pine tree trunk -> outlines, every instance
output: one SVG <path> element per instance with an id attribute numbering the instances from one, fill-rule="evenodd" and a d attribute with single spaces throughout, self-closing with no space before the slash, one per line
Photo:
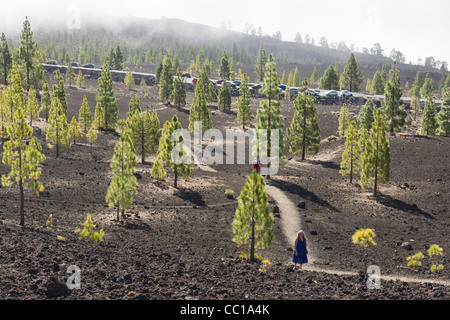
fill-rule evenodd
<path id="1" fill-rule="evenodd" d="M 116 220 L 119 221 L 120 217 L 119 219 L 120 215 L 120 206 L 121 205 L 117 204 L 117 209 Z"/>
<path id="2" fill-rule="evenodd" d="M 250 261 L 254 261 L 255 249 L 255 230 L 254 211 L 255 209 L 253 208 L 252 218 L 252 222 L 251 226 L 252 230 L 251 235 L 251 239 L 250 256 Z"/>
<path id="3" fill-rule="evenodd" d="M 303 121 L 303 134 L 302 151 L 302 160 L 305 160 L 306 146 L 306 114 L 304 114 Z"/>
<path id="4" fill-rule="evenodd" d="M 377 134 L 377 142 L 376 149 L 375 166 L 375 172 L 374 189 L 374 194 L 373 194 L 376 198 L 377 194 L 377 189 L 378 171 L 378 167 L 379 149 L 379 141 L 378 132 Z"/>
<path id="5" fill-rule="evenodd" d="M 175 165 L 175 169 L 174 171 L 175 175 L 174 180 L 174 188 L 178 189 L 177 188 L 177 184 L 178 172 L 176 167 Z"/>
<path id="6" fill-rule="evenodd" d="M 23 228 L 24 224 L 24 193 L 23 180 L 21 175 L 20 176 L 19 180 L 20 198 L 20 224 Z M 19 166 L 21 172 L 22 170 L 22 158 L 21 149 L 19 146 Z M 21 173 L 19 171 L 19 174 L 21 174 Z"/>
<path id="7" fill-rule="evenodd" d="M 350 160 L 350 184 L 352 184 L 353 170 L 353 144 L 351 145 Z"/>

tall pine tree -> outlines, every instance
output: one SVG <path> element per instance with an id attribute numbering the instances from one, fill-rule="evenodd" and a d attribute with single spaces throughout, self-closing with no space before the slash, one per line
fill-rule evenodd
<path id="1" fill-rule="evenodd" d="M 60 102 L 58 98 L 54 96 L 52 100 L 52 103 L 49 115 L 49 126 L 45 128 L 46 134 L 46 139 L 51 142 L 56 146 L 56 157 L 59 158 L 59 148 L 61 144 L 68 147 L 70 146 L 70 142 L 68 134 L 68 128 L 67 119 Z M 49 143 L 49 147 L 53 147 L 53 145 Z"/>
<path id="2" fill-rule="evenodd" d="M 78 117 L 81 128 L 84 132 L 88 132 L 88 131 L 91 127 L 93 121 L 92 116 L 92 114 L 88 102 L 86 94 L 84 94 L 82 104 L 79 111 Z"/>
<path id="3" fill-rule="evenodd" d="M 113 88 L 113 84 L 109 68 L 105 65 L 102 69 L 101 77 L 99 79 L 98 92 L 96 96 L 96 105 L 94 119 L 94 124 L 97 129 L 106 131 L 110 130 L 114 130 L 117 124 L 118 111 L 116 99 L 114 95 Z"/>
<path id="4" fill-rule="evenodd" d="M 341 87 L 340 85 L 341 90 L 347 90 L 352 91 L 360 92 L 363 79 L 362 73 L 359 69 L 358 64 L 352 52 L 342 74 Z"/>
<path id="5" fill-rule="evenodd" d="M 248 76 L 244 73 L 242 78 L 242 82 L 239 91 L 240 95 L 238 99 L 237 123 L 242 126 L 243 130 L 245 130 L 245 126 L 251 126 L 250 99 L 250 92 L 248 86 Z"/>
<path id="6" fill-rule="evenodd" d="M 438 125 L 436 115 L 436 108 L 431 96 L 432 95 L 428 95 L 423 114 L 422 119 L 420 130 L 420 134 L 423 135 L 435 135 Z"/>
<path id="7" fill-rule="evenodd" d="M 403 127 L 406 123 L 406 118 L 407 114 L 404 109 L 402 100 L 403 90 L 401 86 L 399 75 L 399 70 L 392 67 L 389 73 L 389 79 L 386 83 L 385 90 L 384 89 L 385 98 L 382 103 L 384 110 L 384 120 L 387 127 L 390 133 L 398 130 Z"/>
<path id="8" fill-rule="evenodd" d="M 219 91 L 218 100 L 218 109 L 222 111 L 229 111 L 231 108 L 231 93 L 226 83 L 224 83 Z"/>
<path id="9" fill-rule="evenodd" d="M 352 121 L 349 126 L 345 144 L 346 147 L 342 155 L 342 160 L 340 166 L 340 172 L 342 176 L 347 175 L 345 174 L 350 174 L 350 183 L 354 182 L 353 181 L 353 175 L 359 171 L 360 160 L 361 158 L 360 149 L 358 144 L 359 138 L 358 130 L 357 130 L 355 121 Z"/>
<path id="10" fill-rule="evenodd" d="M 265 67 L 267 62 L 267 58 L 263 43 L 264 42 L 261 42 L 257 57 L 257 59 L 256 63 L 254 67 L 254 72 L 258 80 L 259 81 L 263 81 L 265 73 Z"/>
<path id="11" fill-rule="evenodd" d="M 195 127 L 195 122 L 197 121 L 201 122 L 202 128 L 202 132 L 198 134 L 202 134 L 207 130 L 212 128 L 211 118 L 209 109 L 207 107 L 205 92 L 203 85 L 203 81 L 199 80 L 195 88 L 195 93 L 192 105 L 190 110 L 189 121 L 189 126 L 188 128 L 191 133 L 194 133 Z"/>

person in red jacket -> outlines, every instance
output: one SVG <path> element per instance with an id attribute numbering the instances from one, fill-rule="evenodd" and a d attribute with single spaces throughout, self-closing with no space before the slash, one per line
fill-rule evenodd
<path id="1" fill-rule="evenodd" d="M 253 163 L 252 161 L 253 166 L 253 170 L 256 170 L 257 173 L 260 173 L 260 169 L 261 171 L 259 162 L 256 157 L 255 159 L 254 157 Z"/>

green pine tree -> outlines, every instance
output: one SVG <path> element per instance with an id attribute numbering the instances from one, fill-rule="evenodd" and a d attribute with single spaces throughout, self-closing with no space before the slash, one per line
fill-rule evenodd
<path id="1" fill-rule="evenodd" d="M 363 79 L 362 73 L 359 69 L 358 64 L 352 52 L 342 74 L 342 78 L 340 86 L 341 90 L 346 90 L 360 92 Z"/>
<path id="2" fill-rule="evenodd" d="M 293 82 L 293 86 L 296 87 L 300 87 L 300 80 L 298 68 L 297 66 L 294 71 Z"/>
<path id="3" fill-rule="evenodd" d="M 117 45 L 114 56 L 113 64 L 112 62 L 111 67 L 115 70 L 122 70 L 124 66 L 124 58 L 121 49 L 119 45 Z"/>
<path id="4" fill-rule="evenodd" d="M 377 196 L 378 183 L 387 183 L 390 178 L 390 149 L 389 142 L 386 136 L 386 130 L 382 114 L 379 109 L 377 110 L 370 134 L 364 146 L 364 151 L 361 162 L 361 185 L 364 189 L 367 186 L 374 186 L 373 196 Z"/>
<path id="5" fill-rule="evenodd" d="M 317 67 L 314 67 L 314 69 L 311 75 L 310 79 L 310 83 L 316 84 L 318 80 L 318 74 Z"/>
<path id="6" fill-rule="evenodd" d="M 293 154 L 302 153 L 302 160 L 305 160 L 306 153 L 313 154 L 317 154 L 320 147 L 320 129 L 317 122 L 317 109 L 315 105 L 315 99 L 309 95 L 300 93 L 294 101 L 295 110 L 293 118 L 290 126 L 287 130 L 287 137 L 289 144 L 289 151 Z"/>
<path id="7" fill-rule="evenodd" d="M 73 82 L 76 78 L 73 68 L 71 64 L 69 64 L 66 71 L 66 82 L 69 82 L 69 87 L 73 86 L 72 85 L 72 80 Z"/>
<path id="8" fill-rule="evenodd" d="M 27 103 L 26 104 L 25 115 L 30 118 L 30 126 L 32 126 L 32 122 L 34 118 L 34 120 L 39 120 L 39 106 L 33 86 L 31 86 L 28 95 Z"/>
<path id="9" fill-rule="evenodd" d="M 360 128 L 364 128 L 368 131 L 370 131 L 371 127 L 374 120 L 374 115 L 376 110 L 376 106 L 373 102 L 372 99 L 367 99 L 366 103 L 365 104 L 361 109 L 358 116 L 358 121 Z"/>
<path id="10" fill-rule="evenodd" d="M 162 164 L 159 160 L 156 160 L 151 170 L 151 176 L 156 179 L 159 180 L 161 180 L 165 178 L 167 174 L 167 173 L 164 169 L 163 165 Z"/>
<path id="11" fill-rule="evenodd" d="M 374 75 L 372 82 L 371 89 L 371 93 L 377 95 L 382 95 L 384 92 L 384 87 L 383 82 L 381 76 L 381 74 L 379 70 L 377 70 Z"/>
<path id="12" fill-rule="evenodd" d="M 99 79 L 98 92 L 96 96 L 96 105 L 94 117 L 94 125 L 96 129 L 103 130 L 114 130 L 117 124 L 118 111 L 116 99 L 114 95 L 113 88 L 113 84 L 109 68 L 105 65 L 102 69 L 102 73 Z"/>
<path id="13" fill-rule="evenodd" d="M 163 63 L 163 67 L 160 78 L 159 85 L 160 85 L 159 90 L 159 98 L 161 101 L 165 101 L 169 100 L 173 90 L 173 77 L 172 56 L 171 51 L 169 51 L 169 52 L 164 58 Z"/>
<path id="14" fill-rule="evenodd" d="M 435 88 L 434 87 L 434 83 L 429 73 L 427 73 L 424 83 L 420 90 L 423 97 L 428 97 L 428 96 L 433 94 Z"/>
<path id="15" fill-rule="evenodd" d="M 51 105 L 51 100 L 52 100 L 49 88 L 48 82 L 46 80 L 43 87 L 43 92 L 41 98 L 41 107 L 39 111 L 40 112 L 44 112 L 45 114 L 45 120 L 48 121 L 48 117 Z"/>
<path id="16" fill-rule="evenodd" d="M 350 183 L 352 183 L 354 174 L 358 173 L 359 169 L 360 161 L 361 157 L 359 145 L 359 136 L 355 121 L 352 121 L 349 126 L 345 144 L 346 147 L 342 155 L 342 160 L 340 166 L 340 174 L 343 176 L 350 173 Z"/>
<path id="17" fill-rule="evenodd" d="M 265 67 L 267 62 L 267 58 L 263 43 L 262 41 L 258 52 L 257 59 L 256 63 L 254 67 L 254 72 L 258 80 L 259 81 L 263 81 L 265 74 Z"/>
<path id="18" fill-rule="evenodd" d="M 389 79 L 386 83 L 384 92 L 385 98 L 382 103 L 384 110 L 384 120 L 387 127 L 390 133 L 398 130 L 406 124 L 406 120 L 407 112 L 404 110 L 402 97 L 403 93 L 401 86 L 399 75 L 399 70 L 393 67 L 389 73 Z"/>
<path id="19" fill-rule="evenodd" d="M 66 116 L 67 116 L 67 102 L 63 77 L 62 76 L 59 71 L 58 69 L 56 72 L 55 79 L 58 79 L 58 84 L 53 84 L 53 92 L 52 97 L 57 97 L 60 102 L 62 106 L 62 109 Z"/>
<path id="20" fill-rule="evenodd" d="M 371 93 L 372 91 L 372 83 L 370 78 L 367 78 L 366 86 L 365 90 L 367 93 Z"/>
<path id="21" fill-rule="evenodd" d="M 420 134 L 423 135 L 435 135 L 438 125 L 436 115 L 436 108 L 431 96 L 432 95 L 428 95 L 423 114 L 422 119 L 420 130 Z"/>
<path id="22" fill-rule="evenodd" d="M 226 51 L 223 51 L 221 62 L 218 72 L 219 78 L 227 80 L 231 79 L 230 78 L 230 64 L 227 55 Z"/>
<path id="23" fill-rule="evenodd" d="M 7 42 L 6 37 L 4 33 L 2 33 L 0 40 L 0 68 L 3 72 L 3 76 L 4 84 L 5 85 L 9 84 L 7 80 L 9 72 L 12 67 L 12 55 Z"/>
<path id="24" fill-rule="evenodd" d="M 27 16 L 23 24 L 23 28 L 21 34 L 20 40 L 21 40 L 19 51 L 19 56 L 25 67 L 26 73 L 26 84 L 27 84 L 26 88 L 29 89 L 31 85 L 31 81 L 30 80 L 32 71 L 33 71 L 36 56 L 38 52 L 37 45 L 33 38 L 33 33 L 31 30 L 30 23 Z"/>
<path id="25" fill-rule="evenodd" d="M 129 110 L 127 113 L 127 117 L 129 117 L 135 114 L 136 112 L 141 113 L 142 111 L 141 109 L 139 96 L 132 96 L 129 103 Z"/>
<path id="26" fill-rule="evenodd" d="M 70 148 L 70 142 L 68 134 L 68 128 L 67 119 L 62 107 L 61 103 L 57 97 L 53 97 L 51 106 L 49 114 L 49 126 L 45 128 L 46 134 L 46 139 L 56 145 L 56 157 L 59 158 L 59 150 L 60 144 Z M 51 148 L 54 146 L 50 143 L 47 145 Z"/>
<path id="27" fill-rule="evenodd" d="M 75 117 L 76 116 L 73 116 L 70 124 L 68 129 L 68 133 L 69 139 L 72 139 L 73 144 L 76 145 L 77 140 L 81 140 L 83 137 L 80 127 Z"/>
<path id="28" fill-rule="evenodd" d="M 130 72 L 132 71 L 128 71 L 125 77 L 124 82 L 125 86 L 130 90 L 136 89 L 135 88 L 135 81 L 132 73 Z"/>
<path id="29" fill-rule="evenodd" d="M 84 94 L 82 104 L 80 108 L 78 116 L 79 122 L 79 124 L 84 132 L 88 132 L 88 131 L 91 127 L 93 121 L 92 116 L 92 115 L 88 102 L 86 94 Z"/>
<path id="30" fill-rule="evenodd" d="M 92 157 L 93 154 L 92 150 L 93 148 L 93 143 L 97 140 L 97 136 L 93 129 L 92 130 L 92 126 L 87 133 L 86 136 L 88 143 L 89 141 L 90 147 L 90 151 Z"/>
<path id="31" fill-rule="evenodd" d="M 172 96 L 173 104 L 179 107 L 185 107 L 186 103 L 186 92 L 185 85 L 181 76 L 181 71 L 178 71 L 177 76 L 174 80 L 173 85 L 173 89 Z M 212 84 L 211 81 L 210 84 Z"/>
<path id="32" fill-rule="evenodd" d="M 23 110 L 25 106 L 24 97 L 24 92 L 21 79 L 18 68 L 16 63 L 13 63 L 10 73 L 8 77 L 8 81 L 10 84 L 7 97 L 8 103 L 10 107 L 9 112 L 10 117 L 12 122 L 14 114 L 20 106 Z"/>
<path id="33" fill-rule="evenodd" d="M 237 117 L 236 119 L 238 124 L 243 126 L 242 127 L 244 131 L 246 126 L 251 126 L 250 99 L 250 93 L 248 85 L 248 76 L 244 73 L 242 77 L 242 82 L 239 91 L 240 95 L 238 99 L 238 106 Z"/>
<path id="34" fill-rule="evenodd" d="M 189 126 L 188 128 L 191 133 L 194 133 L 195 125 L 195 121 L 200 121 L 202 126 L 202 130 L 201 135 L 207 130 L 212 128 L 211 118 L 209 109 L 207 107 L 206 97 L 203 85 L 203 82 L 199 80 L 195 88 L 195 93 L 192 105 L 190 110 L 189 121 Z"/>
<path id="35" fill-rule="evenodd" d="M 218 101 L 218 97 L 216 91 L 216 90 L 212 82 L 209 82 L 208 87 L 208 99 L 207 97 L 208 102 L 216 102 Z"/>
<path id="36" fill-rule="evenodd" d="M 44 190 L 43 184 L 39 180 L 41 173 L 42 162 L 46 160 L 45 154 L 42 154 L 42 147 L 37 141 L 36 137 L 32 137 L 33 133 L 32 127 L 27 124 L 23 109 L 20 105 L 20 101 L 17 101 L 19 105 L 14 114 L 13 119 L 7 128 L 7 134 L 10 139 L 3 144 L 3 155 L 2 160 L 3 164 L 10 166 L 11 170 L 7 175 L 2 175 L 2 185 L 6 187 L 11 185 L 14 181 L 18 184 L 20 192 L 20 205 L 19 209 L 20 217 L 20 225 L 24 226 L 25 221 L 24 210 L 24 191 L 29 188 L 37 195 Z"/>
<path id="37" fill-rule="evenodd" d="M 119 142 L 115 146 L 113 159 L 111 164 L 111 168 L 113 173 L 110 184 L 108 188 L 105 200 L 108 204 L 110 208 L 117 206 L 116 220 L 119 221 L 120 210 L 122 210 L 122 216 L 124 216 L 124 210 L 130 208 L 136 194 L 138 185 L 137 179 L 134 174 L 135 173 L 136 161 L 135 153 L 132 141 L 130 139 L 127 131 L 125 131 L 120 138 Z"/>
<path id="38" fill-rule="evenodd" d="M 161 132 L 159 128 L 160 122 L 157 116 L 157 112 L 153 111 L 151 114 L 148 109 L 143 113 L 137 112 L 128 118 L 127 125 L 129 129 L 130 136 L 134 146 L 136 154 L 141 155 L 141 162 L 145 164 L 145 159 L 147 155 L 155 155 L 157 151 L 158 146 Z"/>
<path id="39" fill-rule="evenodd" d="M 278 81 L 275 62 L 273 57 L 270 53 L 266 68 L 265 75 L 260 93 L 266 97 L 266 99 L 260 101 L 260 107 L 257 112 L 257 120 L 256 129 L 253 142 L 253 155 L 257 157 L 266 157 L 270 160 L 267 165 L 269 172 L 271 167 L 278 169 L 280 165 L 280 159 L 283 158 L 284 152 L 284 141 L 282 132 L 284 127 L 280 110 L 280 104 L 277 99 L 279 94 Z M 278 133 L 278 144 L 272 143 L 272 133 Z M 264 136 L 260 136 L 260 129 L 268 133 Z M 270 174 L 266 175 L 270 179 Z M 267 142 L 262 140 L 267 139 Z"/>
<path id="40" fill-rule="evenodd" d="M 346 105 L 347 104 L 343 104 L 340 111 L 339 120 L 338 134 L 342 137 L 346 137 L 350 123 L 350 116 L 348 108 Z"/>
<path id="41" fill-rule="evenodd" d="M 339 90 L 339 76 L 334 66 L 330 65 L 325 71 L 323 76 L 320 80 L 320 87 L 321 89 L 330 90 Z"/>
<path id="42" fill-rule="evenodd" d="M 272 244 L 274 237 L 272 229 L 274 219 L 272 214 L 269 209 L 268 198 L 267 194 L 264 188 L 265 183 L 261 175 L 253 171 L 247 179 L 246 184 L 244 185 L 238 198 L 238 204 L 232 225 L 233 233 L 233 241 L 239 246 L 247 244 L 250 240 L 250 261 L 255 261 L 255 249 L 264 249 Z"/>
<path id="43" fill-rule="evenodd" d="M 224 83 L 219 91 L 218 98 L 218 109 L 222 111 L 229 111 L 231 108 L 231 93 L 227 85 L 227 84 Z"/>
<path id="44" fill-rule="evenodd" d="M 441 136 L 450 136 L 450 101 L 449 101 L 446 106 L 444 102 L 444 104 L 441 108 L 441 109 L 437 116 L 437 121 L 439 126 L 437 130 L 437 134 Z"/>
<path id="45" fill-rule="evenodd" d="M 178 178 L 179 176 L 185 179 L 189 178 L 193 171 L 191 163 L 186 154 L 186 151 L 183 145 L 184 139 L 183 135 L 172 137 L 176 130 L 182 130 L 182 127 L 176 115 L 174 115 L 171 122 L 167 121 L 164 125 L 159 144 L 158 156 L 157 157 L 166 167 L 170 167 L 174 174 L 174 188 L 178 188 Z M 176 137 L 176 141 L 172 140 Z"/>

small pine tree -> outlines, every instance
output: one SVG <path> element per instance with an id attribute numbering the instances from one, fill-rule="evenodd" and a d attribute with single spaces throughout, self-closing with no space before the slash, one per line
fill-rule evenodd
<path id="1" fill-rule="evenodd" d="M 371 94 L 380 95 L 382 95 L 384 92 L 384 87 L 383 82 L 381 76 L 381 74 L 379 70 L 377 70 L 374 75 L 371 86 Z"/>
<path id="2" fill-rule="evenodd" d="M 440 111 L 437 116 L 437 121 L 439 126 L 437 132 L 438 135 L 443 136 L 450 136 L 450 90 L 444 94 L 444 101 L 443 106 L 442 106 Z"/>
<path id="3" fill-rule="evenodd" d="M 263 81 L 265 73 L 265 66 L 267 62 L 267 58 L 263 43 L 264 42 L 261 42 L 257 57 L 257 59 L 256 63 L 254 67 L 254 72 L 258 80 L 259 81 Z"/>
<path id="4" fill-rule="evenodd" d="M 92 116 L 92 115 L 88 102 L 86 94 L 83 97 L 83 99 L 82 104 L 80 108 L 78 117 L 80 126 L 84 132 L 87 132 L 91 126 L 93 121 Z"/>
<path id="5" fill-rule="evenodd" d="M 43 86 L 43 92 L 41 98 L 41 107 L 39 111 L 40 112 L 44 112 L 45 114 L 45 120 L 48 121 L 48 117 L 51 105 L 51 99 L 52 101 L 51 95 L 49 90 L 49 86 L 47 81 L 46 80 Z"/>
<path id="6" fill-rule="evenodd" d="M 359 137 L 358 132 L 355 121 L 351 121 L 346 137 L 346 141 L 345 145 L 346 147 L 342 155 L 342 161 L 340 165 L 340 172 L 342 176 L 347 175 L 345 174 L 350 174 L 350 183 L 354 182 L 353 181 L 353 175 L 359 171 L 360 153 L 360 149 L 358 143 Z"/>
<path id="7" fill-rule="evenodd" d="M 365 90 L 367 93 L 371 93 L 372 91 L 372 83 L 370 78 L 367 78 L 367 80 Z"/>
<path id="8" fill-rule="evenodd" d="M 53 92 L 52 97 L 57 97 L 61 104 L 63 112 L 67 117 L 67 102 L 63 78 L 58 69 L 56 72 L 55 79 L 58 79 L 58 84 L 54 84 L 53 87 Z"/>
<path id="9" fill-rule="evenodd" d="M 13 120 L 7 128 L 7 134 L 10 139 L 3 144 L 3 155 L 2 162 L 11 167 L 11 171 L 6 175 L 2 175 L 2 185 L 8 187 L 15 181 L 19 186 L 20 194 L 20 206 L 19 210 L 20 216 L 20 225 L 24 226 L 25 221 L 24 214 L 24 190 L 29 188 L 37 195 L 44 190 L 43 184 L 38 180 L 41 174 L 42 162 L 46 159 L 45 155 L 41 152 L 42 148 L 35 137 L 32 137 L 33 133 L 32 127 L 28 125 L 22 107 L 19 105 L 13 116 Z"/>
<path id="10" fill-rule="evenodd" d="M 140 104 L 140 100 L 138 96 L 134 96 L 132 97 L 131 97 L 129 105 L 129 110 L 127 113 L 127 118 L 133 116 L 136 112 L 140 113 L 142 112 Z"/>
<path id="11" fill-rule="evenodd" d="M 389 181 L 390 177 L 390 151 L 389 142 L 386 137 L 386 131 L 382 115 L 379 109 L 377 110 L 370 134 L 365 144 L 361 165 L 361 185 L 363 188 L 368 185 L 374 185 L 374 190 L 373 195 L 377 197 L 377 191 L 378 183 L 381 182 L 385 183 Z"/>
<path id="12" fill-rule="evenodd" d="M 112 130 L 116 128 L 117 122 L 118 111 L 116 99 L 114 95 L 113 88 L 113 84 L 109 68 L 105 66 L 102 69 L 102 73 L 99 81 L 98 92 L 96 96 L 96 105 L 94 117 L 94 125 L 96 129 L 103 130 Z"/>
<path id="13" fill-rule="evenodd" d="M 332 90 L 339 90 L 339 76 L 334 66 L 330 65 L 325 71 L 324 74 L 320 80 L 320 85 L 319 85 L 321 89 Z"/>
<path id="14" fill-rule="evenodd" d="M 69 83 L 69 87 L 71 87 L 72 83 L 72 81 L 74 81 L 76 77 L 72 66 L 73 65 L 69 64 L 66 71 L 66 76 L 65 81 Z"/>
<path id="15" fill-rule="evenodd" d="M 293 84 L 294 87 L 300 87 L 300 80 L 298 68 L 297 66 L 294 71 Z"/>
<path id="16" fill-rule="evenodd" d="M 84 85 L 85 81 L 84 77 L 81 70 L 79 70 L 79 71 L 76 82 L 79 87 L 81 88 L 82 85 Z"/>
<path id="17" fill-rule="evenodd" d="M 165 56 L 164 56 L 162 72 L 161 73 L 159 84 L 159 98 L 161 101 L 165 101 L 169 100 L 171 95 L 173 91 L 173 77 L 172 56 L 171 51 L 169 51 L 169 53 Z"/>
<path id="18" fill-rule="evenodd" d="M 154 178 L 158 180 L 163 180 L 166 176 L 167 174 L 159 160 L 156 160 L 153 166 L 152 165 L 151 176 Z"/>
<path id="19" fill-rule="evenodd" d="M 137 187 L 138 185 L 137 180 L 134 174 L 136 165 L 136 159 L 133 144 L 130 139 L 127 131 L 125 131 L 118 142 L 115 147 L 113 159 L 111 166 L 113 174 L 105 199 L 110 208 L 117 206 L 117 213 L 116 218 L 118 222 L 121 208 L 122 210 L 122 216 L 124 216 L 124 210 L 130 208 L 134 198 L 133 198 L 137 193 Z"/>
<path id="20" fill-rule="evenodd" d="M 401 86 L 399 75 L 399 70 L 392 67 L 389 73 L 389 79 L 386 83 L 385 90 L 384 89 L 385 98 L 382 103 L 384 108 L 384 120 L 387 127 L 390 133 L 397 131 L 401 128 L 406 124 L 406 120 L 407 112 L 404 110 L 402 97 L 403 93 Z"/>
<path id="21" fill-rule="evenodd" d="M 190 110 L 189 121 L 189 132 L 194 133 L 195 126 L 195 122 L 197 121 L 201 122 L 202 126 L 202 130 L 201 135 L 207 130 L 212 128 L 211 118 L 209 109 L 207 107 L 206 97 L 203 85 L 203 82 L 199 80 L 195 88 L 195 93 L 192 105 Z"/>
<path id="22" fill-rule="evenodd" d="M 130 90 L 136 89 L 135 88 L 135 81 L 133 76 L 131 72 L 132 71 L 128 71 L 125 77 L 124 82 L 125 86 Z"/>
<path id="23" fill-rule="evenodd" d="M 320 129 L 317 122 L 317 114 L 316 116 L 317 109 L 315 106 L 315 99 L 309 95 L 300 93 L 294 101 L 295 110 L 293 118 L 290 126 L 287 130 L 287 137 L 289 144 L 289 149 L 292 154 L 302 153 L 302 160 L 305 160 L 305 153 L 315 154 L 319 151 L 320 145 Z"/>
<path id="24" fill-rule="evenodd" d="M 218 109 L 222 111 L 229 111 L 231 108 L 231 93 L 228 87 L 224 82 L 223 84 L 220 90 L 219 89 L 218 102 Z"/>
<path id="25" fill-rule="evenodd" d="M 56 157 L 59 158 L 59 148 L 61 144 L 68 147 L 70 146 L 70 142 L 68 134 L 68 128 L 67 119 L 62 107 L 61 103 L 57 97 L 53 97 L 49 117 L 49 125 L 46 129 L 46 139 L 56 145 Z M 48 144 L 51 149 L 54 145 Z"/>
<path id="26" fill-rule="evenodd" d="M 237 123 L 241 125 L 244 131 L 246 126 L 251 126 L 250 99 L 250 92 L 248 86 L 248 78 L 245 72 L 242 76 L 242 82 L 239 91 L 240 95 L 238 99 Z"/>
<path id="27" fill-rule="evenodd" d="M 179 107 L 184 107 L 186 104 L 186 90 L 181 75 L 181 71 L 178 71 L 178 76 L 174 78 L 173 86 L 173 90 L 172 94 L 173 104 Z"/>
<path id="28" fill-rule="evenodd" d="M 272 228 L 274 219 L 272 214 L 269 209 L 267 192 L 263 189 L 265 184 L 261 175 L 253 171 L 247 179 L 246 184 L 244 185 L 238 198 L 238 204 L 232 226 L 234 236 L 233 241 L 239 246 L 247 244 L 250 239 L 250 260 L 255 261 L 255 249 L 263 249 L 271 245 L 274 239 Z"/>
<path id="29" fill-rule="evenodd" d="M 68 133 L 69 139 L 72 139 L 74 145 L 76 145 L 76 141 L 79 140 L 81 140 L 83 137 L 80 127 L 75 117 L 72 117 L 72 119 L 68 129 Z"/>
<path id="30" fill-rule="evenodd" d="M 420 129 L 420 134 L 423 135 L 435 135 L 438 125 L 436 117 L 436 108 L 431 96 L 432 95 L 428 95 L 428 97 L 425 106 L 422 118 L 422 121 Z"/>
<path id="31" fill-rule="evenodd" d="M 368 99 L 363 107 L 360 111 L 358 117 L 358 122 L 361 128 L 365 128 L 368 131 L 370 131 L 372 124 L 374 120 L 374 115 L 376 110 L 376 106 L 373 102 L 372 99 Z"/>
<path id="32" fill-rule="evenodd" d="M 130 138 L 132 139 L 135 149 L 136 154 L 140 155 L 143 164 L 147 155 L 152 155 L 156 154 L 157 149 L 160 137 L 160 132 L 159 127 L 160 123 L 155 110 L 150 114 L 148 109 L 143 113 L 137 112 L 133 115 L 129 117 L 127 123 L 127 127 L 130 131 Z"/>
<path id="33" fill-rule="evenodd" d="M 208 87 L 209 85 L 208 92 L 208 102 L 216 102 L 218 101 L 218 97 L 216 91 L 216 90 L 212 82 L 209 82 Z"/>
<path id="34" fill-rule="evenodd" d="M 91 157 L 93 154 L 92 150 L 93 148 L 93 143 L 97 140 L 97 136 L 93 129 L 91 127 L 86 135 L 87 141 L 88 141 L 90 145 L 90 149 Z"/>
<path id="35" fill-rule="evenodd" d="M 348 108 L 344 103 L 340 110 L 339 121 L 338 134 L 342 137 L 346 137 L 348 129 L 350 125 L 350 116 Z"/>
<path id="36" fill-rule="evenodd" d="M 314 69 L 311 75 L 310 79 L 310 83 L 316 84 L 318 80 L 318 72 L 316 67 L 314 67 Z"/>
<path id="37" fill-rule="evenodd" d="M 342 74 L 342 79 L 340 85 L 341 90 L 356 91 L 357 92 L 361 90 L 361 86 L 363 79 L 362 73 L 359 69 L 358 64 L 352 52 L 351 53 L 346 65 Z"/>
<path id="38" fill-rule="evenodd" d="M 28 93 L 28 97 L 26 105 L 25 113 L 30 119 L 30 126 L 32 126 L 32 123 L 33 119 L 38 120 L 39 118 L 39 107 L 35 92 L 33 88 L 33 86 L 31 86 L 29 91 Z"/>

